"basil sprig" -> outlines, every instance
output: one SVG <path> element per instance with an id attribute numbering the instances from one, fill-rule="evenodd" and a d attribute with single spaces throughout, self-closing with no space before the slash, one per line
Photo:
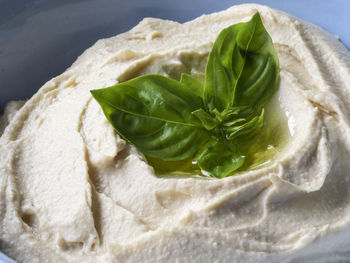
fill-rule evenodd
<path id="1" fill-rule="evenodd" d="M 118 134 L 127 141 L 135 146 L 147 157 L 164 161 L 176 161 L 190 159 L 199 166 L 201 170 L 217 178 L 222 178 L 230 175 L 244 163 L 245 157 L 240 148 L 243 144 L 248 144 L 259 133 L 259 129 L 262 125 L 264 113 L 263 107 L 273 94 L 277 87 L 279 76 L 279 62 L 270 37 L 264 27 L 259 14 L 257 12 L 250 21 L 233 25 L 223 30 L 217 38 L 209 55 L 205 73 L 205 81 L 204 85 L 198 80 L 190 75 L 183 73 L 178 81 L 159 75 L 146 75 L 129 80 L 111 87 L 91 91 L 93 96 L 101 106 L 105 115 Z"/>

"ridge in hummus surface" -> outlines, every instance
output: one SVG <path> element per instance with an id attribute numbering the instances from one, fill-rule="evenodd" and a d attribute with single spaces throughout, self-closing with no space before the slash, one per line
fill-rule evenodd
<path id="1" fill-rule="evenodd" d="M 130 31 L 108 39 L 101 40 L 84 52 L 70 68 L 48 82 L 27 102 L 10 105 L 1 121 L 0 154 L 0 250 L 20 262 L 271 262 L 349 262 L 350 254 L 350 127 L 350 53 L 333 36 L 319 28 L 276 10 L 257 5 L 240 5 L 222 12 L 203 16 L 184 24 L 158 19 L 146 18 Z M 143 74 L 160 74 L 177 79 L 182 71 L 203 79 L 206 58 L 217 35 L 224 27 L 248 20 L 257 10 L 260 14 L 264 24 L 272 39 L 280 60 L 281 71 L 278 91 L 268 106 L 281 122 L 277 129 L 286 129 L 282 148 L 274 147 L 265 150 L 277 151 L 277 157 L 269 163 L 224 179 L 173 178 L 157 177 L 139 152 L 116 135 L 90 94 L 90 90 L 107 87 Z"/>

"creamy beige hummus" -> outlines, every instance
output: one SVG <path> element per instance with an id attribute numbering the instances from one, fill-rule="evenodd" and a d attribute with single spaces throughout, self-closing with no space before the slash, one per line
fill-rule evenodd
<path id="1" fill-rule="evenodd" d="M 2 122 L 9 122 L 0 139 L 0 250 L 20 262 L 270 262 L 350 262 L 350 54 L 331 34 L 281 12 L 257 5 L 234 6 L 226 11 L 204 16 L 184 24 L 156 19 L 145 19 L 130 31 L 112 38 L 101 40 L 81 55 L 75 63 L 61 75 L 49 81 L 29 100 L 20 108 L 20 104 L 13 104 Z M 280 115 L 281 129 L 288 133 L 282 147 L 270 145 L 276 152 L 277 158 L 269 164 L 225 179 L 171 178 L 157 177 L 141 155 L 116 135 L 90 94 L 91 89 L 103 88 L 145 73 L 157 73 L 177 78 L 180 72 L 186 72 L 202 78 L 207 55 L 218 34 L 223 28 L 235 23 L 248 20 L 258 9 L 280 57 L 281 71 L 279 89 L 269 106 L 269 111 Z"/>

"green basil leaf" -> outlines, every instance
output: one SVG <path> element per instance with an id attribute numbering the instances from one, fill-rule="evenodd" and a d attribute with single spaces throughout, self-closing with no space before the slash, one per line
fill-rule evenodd
<path id="1" fill-rule="evenodd" d="M 274 92 L 276 88 L 279 76 L 279 65 L 278 58 L 273 46 L 272 41 L 262 23 L 259 13 L 256 13 L 251 20 L 245 23 L 236 24 L 225 29 L 220 33 L 214 44 L 211 52 L 210 52 L 206 69 L 203 97 L 205 105 L 211 111 L 216 108 L 220 112 L 233 106 L 241 106 L 253 109 L 245 115 L 251 114 L 253 110 L 258 110 L 264 105 Z"/>
<path id="2" fill-rule="evenodd" d="M 235 148 L 226 141 L 212 141 L 207 148 L 198 155 L 196 159 L 200 168 L 215 177 L 220 178 L 226 177 L 230 175 L 242 165 L 244 161 L 245 157 L 238 152 Z"/>
<path id="3" fill-rule="evenodd" d="M 180 82 L 185 90 L 187 94 L 190 94 L 190 100 L 191 98 L 193 104 L 198 108 L 204 108 L 204 105 L 202 97 L 203 91 L 203 84 L 197 79 L 188 74 L 184 73 L 181 74 Z"/>
<path id="4" fill-rule="evenodd" d="M 211 130 L 215 128 L 217 124 L 214 118 L 208 113 L 204 110 L 203 109 L 199 109 L 197 110 L 192 112 L 192 114 L 196 116 L 202 123 L 202 124 L 207 130 Z"/>
<path id="5" fill-rule="evenodd" d="M 253 118 L 249 121 L 241 125 L 234 126 L 236 125 L 236 123 L 226 129 L 226 131 L 229 135 L 228 139 L 231 141 L 232 141 L 238 137 L 244 135 L 246 135 L 255 131 L 262 125 L 263 121 L 264 114 L 264 110 L 263 109 L 260 115 Z"/>
<path id="6" fill-rule="evenodd" d="M 271 38 L 264 27 L 259 14 L 257 12 L 252 19 L 255 23 L 254 32 L 247 48 L 244 66 L 240 77 L 237 82 L 234 105 L 254 108 L 255 112 L 260 110 L 272 96 L 275 91 L 276 91 L 279 79 L 279 62 L 278 57 L 273 45 Z M 247 42 L 243 35 L 239 35 L 237 39 L 238 43 L 240 46 Z"/>
<path id="7" fill-rule="evenodd" d="M 133 144 L 142 152 L 147 156 L 167 160 L 182 160 L 190 157 L 194 155 L 208 139 L 208 135 L 199 120 L 191 112 L 197 109 L 193 102 L 193 95 L 178 82 L 174 80 L 161 76 L 155 75 L 149 75 L 136 78 L 105 89 L 92 90 L 91 93 L 101 106 L 107 118 L 118 133 L 129 142 Z"/>
<path id="8" fill-rule="evenodd" d="M 232 120 L 224 123 L 223 125 L 227 127 L 231 127 L 237 125 L 239 123 L 244 122 L 247 120 L 244 118 L 238 118 L 233 120 Z"/>

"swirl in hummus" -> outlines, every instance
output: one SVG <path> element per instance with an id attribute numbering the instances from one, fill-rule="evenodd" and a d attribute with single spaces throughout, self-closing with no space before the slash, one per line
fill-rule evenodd
<path id="1" fill-rule="evenodd" d="M 84 52 L 70 68 L 48 82 L 24 105 L 12 103 L 3 117 L 1 127 L 5 127 L 0 140 L 0 249 L 19 262 L 277 262 L 347 262 L 350 257 L 350 65 L 350 54 L 335 37 L 317 27 L 299 20 L 282 12 L 258 5 L 240 5 L 222 12 L 203 16 L 184 24 L 164 20 L 147 18 L 130 31 L 112 38 L 101 40 Z M 273 148 L 276 157 L 270 163 L 220 180 L 203 178 L 173 178 L 156 176 L 141 154 L 117 136 L 106 120 L 100 108 L 90 95 L 90 90 L 107 87 L 139 75 L 153 73 L 178 78 L 181 71 L 202 78 L 207 56 L 216 37 L 223 28 L 249 19 L 257 10 L 261 14 L 264 25 L 271 36 L 279 57 L 281 68 L 279 88 L 268 107 L 272 117 L 280 121 L 279 129 L 286 135 Z"/>

